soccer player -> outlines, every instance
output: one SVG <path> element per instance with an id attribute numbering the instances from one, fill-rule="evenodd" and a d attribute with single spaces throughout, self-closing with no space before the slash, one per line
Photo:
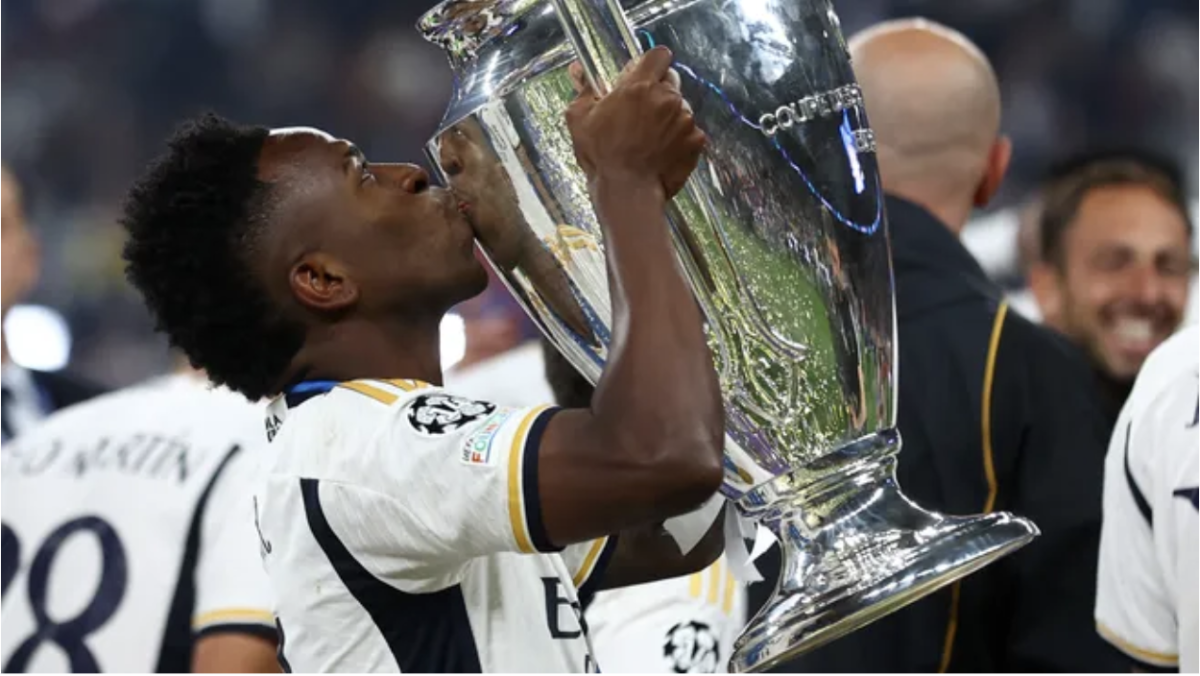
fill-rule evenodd
<path id="1" fill-rule="evenodd" d="M 1095 614 L 1099 634 L 1148 670 L 1170 669 L 1196 674 L 1198 663 L 1200 554 L 1200 521 L 1197 516 L 1198 486 L 1200 482 L 1200 388 L 1198 384 L 1200 329 L 1188 327 L 1163 343 L 1148 358 L 1121 413 L 1107 457 L 1104 490 L 1104 512 Z"/>
<path id="2" fill-rule="evenodd" d="M 508 408 L 455 396 L 441 388 L 438 325 L 449 307 L 480 292 L 487 278 L 473 251 L 474 233 L 455 194 L 430 186 L 428 174 L 413 165 L 369 164 L 356 146 L 315 130 L 244 128 L 210 116 L 183 128 L 130 194 L 124 219 L 130 275 L 170 339 L 216 380 L 252 398 L 277 394 L 267 421 L 274 451 L 256 509 L 266 568 L 276 595 L 284 665 L 299 671 L 594 671 L 580 604 L 590 590 L 689 574 L 711 565 L 723 547 L 720 523 L 686 556 L 658 524 L 707 502 L 721 484 L 724 420 L 719 388 L 696 303 L 677 266 L 663 209 L 697 165 L 705 140 L 668 77 L 671 52 L 656 48 L 605 98 L 583 91 L 566 115 L 605 237 L 612 277 L 614 329 L 607 370 L 588 409 Z"/>
<path id="3" fill-rule="evenodd" d="M 183 372 L 118 391 L 60 411 L 3 447 L 2 536 L 3 573 L 2 642 L 3 672 L 279 672 L 270 589 L 258 555 L 251 500 L 253 453 L 265 446 L 261 410 L 233 392 L 215 389 L 196 372 Z"/>

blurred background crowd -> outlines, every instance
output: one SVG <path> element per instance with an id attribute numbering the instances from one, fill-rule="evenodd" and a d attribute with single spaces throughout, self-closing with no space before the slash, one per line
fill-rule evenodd
<path id="1" fill-rule="evenodd" d="M 428 0 L 172 0 L 5 0 L 3 7 L 3 161 L 22 180 L 26 205 L 44 257 L 41 280 L 28 305 L 11 314 L 5 328 L 14 360 L 50 371 L 65 365 L 106 386 L 123 386 L 163 370 L 169 358 L 162 339 L 154 334 L 141 304 L 123 280 L 117 214 L 124 190 L 178 120 L 209 107 L 237 119 L 272 125 L 312 124 L 356 140 L 372 158 L 417 159 L 442 114 L 450 87 L 448 68 L 439 50 L 422 42 L 413 25 L 433 3 Z M 1016 223 L 1029 195 L 1053 161 L 1083 148 L 1133 146 L 1163 153 L 1181 166 L 1194 205 L 1197 161 L 1197 2 L 1180 0 L 834 0 L 847 35 L 890 16 L 923 15 L 955 27 L 976 41 L 994 62 L 1004 91 L 1004 126 L 1016 149 L 1013 166 L 998 201 L 966 230 L 965 242 L 992 276 L 1014 292 L 1022 286 L 1016 254 Z M 492 292 L 463 307 L 447 333 L 447 360 L 471 362 L 534 335 L 520 311 L 496 284 Z"/>

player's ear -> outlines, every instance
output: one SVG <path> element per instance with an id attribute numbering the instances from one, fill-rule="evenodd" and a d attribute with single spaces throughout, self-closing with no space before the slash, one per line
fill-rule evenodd
<path id="1" fill-rule="evenodd" d="M 290 273 L 289 281 L 292 292 L 302 305 L 313 310 L 324 312 L 337 312 L 353 306 L 359 298 L 358 286 L 349 278 L 347 268 L 337 260 L 325 254 L 319 253 L 312 253 L 304 256 L 293 267 Z"/>

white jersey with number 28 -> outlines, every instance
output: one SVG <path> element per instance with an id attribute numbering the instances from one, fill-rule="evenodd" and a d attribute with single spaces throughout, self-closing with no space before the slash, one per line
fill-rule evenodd
<path id="1" fill-rule="evenodd" d="M 272 609 L 253 524 L 251 455 L 265 444 L 261 407 L 191 376 L 180 375 L 151 381 L 63 410 L 3 447 L 2 486 L 3 543 L 2 659 L 4 672 L 187 672 L 195 638 L 213 632 L 237 632 L 274 637 Z"/>

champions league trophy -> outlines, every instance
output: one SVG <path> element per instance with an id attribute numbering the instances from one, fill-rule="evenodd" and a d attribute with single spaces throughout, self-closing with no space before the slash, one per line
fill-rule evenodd
<path id="1" fill-rule="evenodd" d="M 733 671 L 759 671 L 838 638 L 980 568 L 1032 541 L 1035 525 L 1002 512 L 962 518 L 926 512 L 903 496 L 894 477 L 900 439 L 895 426 L 896 377 L 893 284 L 883 198 L 870 130 L 836 14 L 827 0 L 447 0 L 420 19 L 424 36 L 447 51 L 456 79 L 447 117 L 427 149 L 438 172 L 471 206 L 472 223 L 492 265 L 546 335 L 592 383 L 601 373 L 610 343 L 611 312 L 602 235 L 590 202 L 586 178 L 576 164 L 563 113 L 575 95 L 567 66 L 578 59 L 599 92 L 607 91 L 631 56 L 657 44 L 673 50 L 684 94 L 710 143 L 695 174 L 667 210 L 677 253 L 700 306 L 725 401 L 727 438 L 723 492 L 743 516 L 771 530 L 781 542 L 783 569 L 774 597 L 742 633 L 729 665 Z"/>

